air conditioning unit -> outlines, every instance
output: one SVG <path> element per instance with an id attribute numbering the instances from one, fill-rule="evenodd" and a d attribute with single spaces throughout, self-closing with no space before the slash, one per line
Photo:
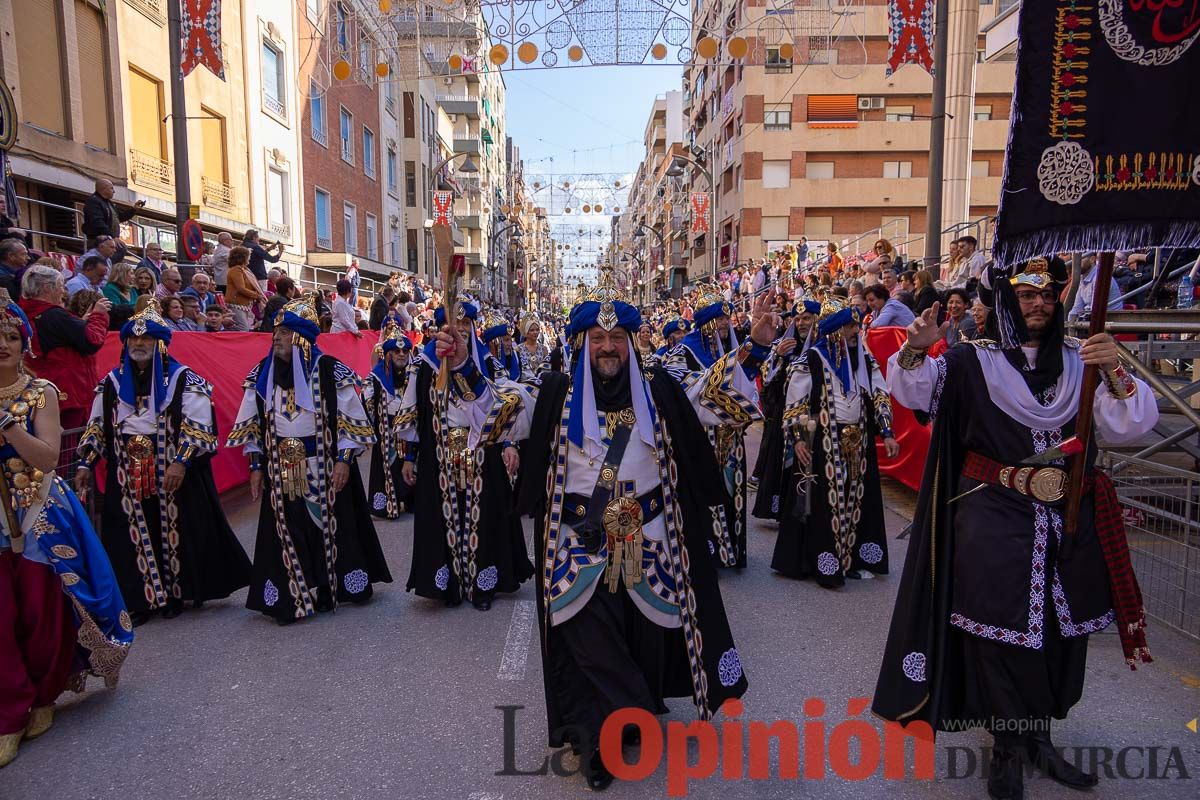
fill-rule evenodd
<path id="1" fill-rule="evenodd" d="M 457 121 L 458 115 L 456 114 L 449 114 L 448 117 L 451 124 L 455 124 Z"/>
<path id="2" fill-rule="evenodd" d="M 453 78 L 448 76 L 443 78 L 443 84 L 448 86 L 453 85 Z"/>
<path id="3" fill-rule="evenodd" d="M 870 110 L 871 106 L 871 97 L 858 97 L 858 110 Z"/>
<path id="4" fill-rule="evenodd" d="M 880 96 L 879 97 L 870 97 L 870 108 L 873 110 L 881 110 L 885 108 L 885 98 Z"/>

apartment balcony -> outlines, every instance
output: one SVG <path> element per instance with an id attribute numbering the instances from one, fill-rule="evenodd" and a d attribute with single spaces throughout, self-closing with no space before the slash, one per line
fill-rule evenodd
<path id="1" fill-rule="evenodd" d="M 460 228 L 479 230 L 483 230 L 483 217 L 478 213 L 472 213 L 455 217 Z"/>
<path id="2" fill-rule="evenodd" d="M 205 176 L 201 176 L 202 202 L 211 208 L 233 213 L 236 209 L 236 203 L 234 197 L 233 187 L 227 183 Z"/>
<path id="3" fill-rule="evenodd" d="M 171 162 L 150 154 L 144 153 L 135 149 L 130 149 L 128 166 L 131 181 L 147 188 L 168 192 L 172 190 L 174 185 L 173 166 Z"/>
<path id="4" fill-rule="evenodd" d="M 477 138 L 471 138 L 465 139 L 455 138 L 453 141 L 453 149 L 455 153 L 469 153 L 478 156 L 481 152 L 481 141 Z"/>
<path id="5" fill-rule="evenodd" d="M 451 39 L 456 40 L 481 38 L 481 30 L 475 21 L 395 19 L 392 26 L 400 38 L 405 39 L 417 38 L 419 32 L 420 39 Z"/>
<path id="6" fill-rule="evenodd" d="M 464 115 L 471 119 L 479 119 L 481 115 L 481 105 L 480 98 L 466 95 L 439 95 L 435 98 L 437 103 L 447 114 Z"/>
<path id="7" fill-rule="evenodd" d="M 292 234 L 290 224 L 272 223 L 268 225 L 268 230 L 279 240 L 290 243 Z"/>
<path id="8" fill-rule="evenodd" d="M 160 25 L 166 24 L 167 19 L 165 5 L 165 0 L 125 0 L 129 5 Z"/>

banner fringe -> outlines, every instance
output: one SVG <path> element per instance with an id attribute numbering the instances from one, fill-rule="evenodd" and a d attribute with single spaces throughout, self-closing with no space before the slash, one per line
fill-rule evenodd
<path id="1" fill-rule="evenodd" d="M 1134 250 L 1141 250 L 1153 247 L 1178 248 L 1193 248 L 1200 242 L 1200 220 L 1181 220 L 1172 221 L 1084 224 L 1043 229 L 1013 236 L 995 243 L 992 256 L 997 267 L 1006 267 L 1040 256 L 1048 256 L 1063 252 Z"/>

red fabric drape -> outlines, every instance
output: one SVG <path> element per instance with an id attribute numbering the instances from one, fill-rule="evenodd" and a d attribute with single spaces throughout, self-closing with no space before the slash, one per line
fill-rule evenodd
<path id="1" fill-rule="evenodd" d="M 895 459 L 887 459 L 882 442 L 877 442 L 877 454 L 880 473 L 891 477 L 915 490 L 919 488 L 931 438 L 931 428 L 918 423 L 911 410 L 899 405 L 893 397 L 893 431 L 901 449 L 899 457 Z M 888 327 L 869 329 L 866 334 L 866 343 L 886 377 L 888 359 L 901 348 L 907 336 L 905 327 Z M 946 350 L 945 343 L 940 341 L 930 350 L 930 356 L 935 357 Z"/>
<path id="2" fill-rule="evenodd" d="M 170 350 L 173 357 L 193 370 L 212 384 L 218 439 L 222 443 L 213 462 L 214 477 L 219 492 L 247 482 L 248 468 L 240 448 L 230 449 L 224 447 L 223 442 L 232 426 L 243 396 L 243 382 L 253 366 L 264 358 L 270 349 L 271 335 L 263 333 L 174 333 Z M 378 339 L 378 331 L 364 331 L 361 339 L 350 333 L 322 334 L 318 339 L 318 348 L 342 361 L 364 377 L 371 368 L 371 352 Z M 97 369 L 102 376 L 119 364 L 122 352 L 119 334 L 112 332 L 97 356 Z"/>

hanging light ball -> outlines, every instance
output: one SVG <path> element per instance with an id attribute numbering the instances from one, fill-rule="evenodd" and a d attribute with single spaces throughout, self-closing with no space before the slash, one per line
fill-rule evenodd
<path id="1" fill-rule="evenodd" d="M 587 214 L 591 212 L 591 206 L 587 204 L 585 204 L 582 208 L 583 213 Z"/>
<path id="2" fill-rule="evenodd" d="M 500 66 L 507 62 L 509 57 L 509 52 L 506 46 L 502 44 L 496 44 L 489 50 L 489 60 L 495 65 Z"/>
<path id="3" fill-rule="evenodd" d="M 747 54 L 749 49 L 747 40 L 742 37 L 732 37 L 727 43 L 727 50 L 730 56 L 735 59 L 739 59 L 744 58 Z"/>
<path id="4" fill-rule="evenodd" d="M 531 42 L 524 42 L 517 48 L 517 56 L 523 63 L 528 64 L 533 62 L 538 57 L 538 49 L 536 45 Z"/>
<path id="5" fill-rule="evenodd" d="M 376 65 L 375 69 L 377 77 L 384 78 L 390 74 L 390 65 L 385 62 L 381 62 Z"/>
<path id="6" fill-rule="evenodd" d="M 448 67 L 453 71 L 460 71 L 463 65 L 463 58 L 458 54 L 451 54 L 447 61 Z"/>
<path id="7" fill-rule="evenodd" d="M 332 71 L 335 78 L 340 81 L 343 81 L 349 78 L 351 71 L 351 67 L 348 61 L 343 59 L 336 62 L 335 63 Z"/>
<path id="8" fill-rule="evenodd" d="M 573 45 L 568 50 L 568 59 L 573 62 L 577 62 L 583 59 L 583 49 L 578 45 Z"/>
<path id="9" fill-rule="evenodd" d="M 706 36 L 699 39 L 696 44 L 696 54 L 705 59 L 710 59 L 715 57 L 719 51 L 719 46 L 717 40 L 712 37 Z"/>
<path id="10" fill-rule="evenodd" d="M 378 5 L 380 12 L 385 14 L 389 13 L 392 7 L 392 3 L 391 0 L 379 0 Z"/>
<path id="11" fill-rule="evenodd" d="M 794 55 L 794 47 L 792 43 L 787 43 L 785 42 L 779 46 L 779 55 L 782 60 L 787 61 L 791 61 Z"/>
<path id="12" fill-rule="evenodd" d="M 661 43 L 656 43 L 651 49 L 651 54 L 654 59 L 660 61 L 666 58 L 668 50 L 665 44 Z"/>

